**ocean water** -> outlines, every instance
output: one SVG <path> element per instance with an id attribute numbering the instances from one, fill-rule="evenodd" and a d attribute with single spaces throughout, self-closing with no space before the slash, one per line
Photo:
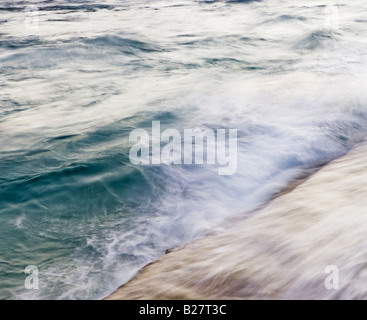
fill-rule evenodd
<path id="1" fill-rule="evenodd" d="M 343 154 L 367 135 L 367 82 L 367 20 L 364 16 L 367 5 L 364 1 L 275 0 L 253 1 L 132 0 L 98 1 L 19 1 L 0 2 L 0 299 L 98 299 L 104 297 L 133 276 L 141 267 L 163 255 L 166 249 L 224 229 L 226 219 L 236 216 L 245 219 L 259 206 L 297 177 Z M 150 129 L 153 121 L 160 121 L 162 128 L 238 129 L 238 167 L 235 175 L 219 176 L 216 165 L 133 165 L 129 159 L 129 133 L 136 128 Z M 39 268 L 39 290 L 26 290 L 24 268 L 32 264 Z"/>

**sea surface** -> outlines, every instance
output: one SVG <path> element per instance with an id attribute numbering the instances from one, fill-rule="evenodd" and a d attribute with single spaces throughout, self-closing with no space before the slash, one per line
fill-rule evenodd
<path id="1" fill-rule="evenodd" d="M 224 229 L 226 220 L 232 217 L 247 219 L 260 206 L 296 178 L 344 154 L 367 135 L 367 2 L 359 0 L 345 1 L 270 0 L 256 1 L 130 0 L 0 1 L 0 299 L 101 299 L 134 276 L 141 267 L 163 255 L 167 249 Z M 152 121 L 160 121 L 162 129 L 173 128 L 182 132 L 185 128 L 220 129 L 238 129 L 237 172 L 232 175 L 218 175 L 218 165 L 133 165 L 129 159 L 129 135 L 136 127 L 151 131 Z M 39 268 L 39 290 L 27 290 L 24 285 L 28 264 Z"/>

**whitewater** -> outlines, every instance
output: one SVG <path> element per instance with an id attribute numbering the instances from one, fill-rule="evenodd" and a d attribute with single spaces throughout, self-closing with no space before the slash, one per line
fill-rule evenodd
<path id="1" fill-rule="evenodd" d="M 165 250 L 226 229 L 228 219 L 248 219 L 260 207 L 295 179 L 304 176 L 346 153 L 367 135 L 367 82 L 367 20 L 364 16 L 367 6 L 364 1 L 278 0 L 251 1 L 135 0 L 97 1 L 93 0 L 21 1 L 0 1 L 0 299 L 101 299 L 131 279 L 142 267 L 164 255 Z M 160 121 L 161 129 L 174 128 L 180 131 L 186 128 L 237 130 L 237 169 L 234 175 L 218 176 L 218 165 L 134 165 L 129 158 L 129 135 L 136 128 L 151 132 L 152 121 Z M 29 264 L 39 268 L 39 290 L 26 290 L 24 270 Z"/>

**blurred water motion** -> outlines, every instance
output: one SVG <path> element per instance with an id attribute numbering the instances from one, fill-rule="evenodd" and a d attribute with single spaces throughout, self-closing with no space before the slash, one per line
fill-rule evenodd
<path id="1" fill-rule="evenodd" d="M 248 220 L 228 225 L 225 232 L 199 240 L 167 255 L 142 270 L 137 277 L 108 297 L 108 299 L 367 299 L 367 143 L 364 143 L 345 156 L 327 165 L 289 193 L 276 199 Z"/>

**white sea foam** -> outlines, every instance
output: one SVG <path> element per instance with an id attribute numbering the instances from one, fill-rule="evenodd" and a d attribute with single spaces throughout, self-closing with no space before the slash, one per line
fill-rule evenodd
<path id="1" fill-rule="evenodd" d="M 39 8 L 39 29 L 27 30 L 24 26 L 24 2 L 2 2 L 0 50 L 1 121 L 0 138 L 2 192 L 14 197 L 1 204 L 1 218 L 11 214 L 13 221 L 23 221 L 22 229 L 31 240 L 24 245 L 24 252 L 43 242 L 60 255 L 36 255 L 32 264 L 40 263 L 40 291 L 27 292 L 15 282 L 11 296 L 26 298 L 100 298 L 128 279 L 143 265 L 157 258 L 169 247 L 187 242 L 223 227 L 223 220 L 234 215 L 246 215 L 308 169 L 323 164 L 341 155 L 366 135 L 366 41 L 367 25 L 363 16 L 366 6 L 362 1 L 326 3 L 338 11 L 338 26 L 328 24 L 330 11 L 325 10 L 324 1 L 259 1 L 244 3 L 225 1 L 116 1 L 73 3 L 66 1 L 51 3 L 34 2 Z M 135 168 L 123 158 L 128 154 L 128 135 L 134 128 L 147 127 L 154 120 L 160 120 L 165 128 L 222 128 L 238 130 L 238 167 L 235 176 L 218 177 L 216 166 L 152 166 Z M 7 253 L 7 260 L 16 259 Z"/>

